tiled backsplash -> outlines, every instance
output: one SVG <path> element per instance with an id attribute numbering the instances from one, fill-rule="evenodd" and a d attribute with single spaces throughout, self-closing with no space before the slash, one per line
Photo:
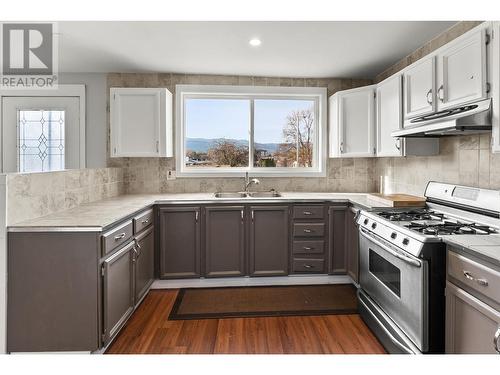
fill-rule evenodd
<path id="1" fill-rule="evenodd" d="M 124 193 L 123 172 L 122 168 L 100 168 L 94 169 L 68 170 L 56 172 L 34 173 L 15 173 L 6 175 L 7 195 L 7 225 L 72 208 L 87 203 L 119 195 Z"/>
<path id="2" fill-rule="evenodd" d="M 328 89 L 328 96 L 337 91 L 371 84 L 372 80 L 360 79 L 333 79 L 289 78 L 237 76 L 205 75 L 173 74 L 166 73 L 150 74 L 126 74 L 114 73 L 108 75 L 108 87 L 167 87 L 175 97 L 175 84 L 243 85 L 268 86 L 324 87 Z M 210 192 L 220 190 L 235 191 L 243 189 L 243 178 L 183 178 L 167 181 L 166 176 L 168 169 L 175 169 L 174 158 L 114 158 L 109 160 L 109 165 L 124 167 L 124 179 L 127 193 Z M 327 178 L 258 178 L 262 181 L 258 189 L 268 189 L 272 188 L 283 191 L 346 191 L 359 192 L 374 191 L 375 187 L 374 168 L 374 159 L 331 159 L 327 161 Z"/>
<path id="3" fill-rule="evenodd" d="M 376 158 L 375 169 L 377 189 L 381 189 L 386 193 L 398 192 L 421 195 L 423 194 L 427 182 L 431 180 L 477 187 L 493 189 L 500 189 L 500 154 L 491 153 L 491 138 L 489 134 L 479 135 L 449 137 L 440 139 L 440 155 L 427 157 L 385 158 Z"/>

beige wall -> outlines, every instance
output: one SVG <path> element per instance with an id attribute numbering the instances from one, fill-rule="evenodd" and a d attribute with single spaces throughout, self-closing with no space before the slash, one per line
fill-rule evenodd
<path id="1" fill-rule="evenodd" d="M 240 85 L 271 86 L 326 87 L 330 96 L 337 91 L 371 84 L 372 80 L 356 79 L 319 79 L 209 75 L 195 75 L 162 73 L 156 74 L 126 74 L 114 73 L 108 75 L 108 87 L 166 87 L 175 95 L 175 84 L 181 84 Z M 127 193 L 135 193 L 150 192 L 154 193 L 183 192 L 211 192 L 219 190 L 237 191 L 243 188 L 243 178 L 179 178 L 174 181 L 166 181 L 167 170 L 175 168 L 175 158 L 120 158 L 109 160 L 109 165 L 124 167 L 124 179 Z M 369 192 L 375 190 L 374 159 L 331 159 L 327 161 L 327 178 L 260 178 L 261 184 L 260 189 L 268 189 L 273 188 L 283 191 L 334 191 Z"/>
<path id="2" fill-rule="evenodd" d="M 451 28 L 445 31 L 426 43 L 410 54 L 401 59 L 375 77 L 375 83 L 380 82 L 399 71 L 415 62 L 421 58 L 429 54 L 454 39 L 482 23 L 482 21 L 461 21 L 452 26 Z"/>
<path id="3" fill-rule="evenodd" d="M 14 173 L 6 175 L 7 197 L 7 225 L 43 216 L 75 207 L 82 204 L 116 196 L 124 193 L 123 172 L 122 168 L 100 168 L 94 169 L 68 170 L 57 172 L 33 173 Z"/>

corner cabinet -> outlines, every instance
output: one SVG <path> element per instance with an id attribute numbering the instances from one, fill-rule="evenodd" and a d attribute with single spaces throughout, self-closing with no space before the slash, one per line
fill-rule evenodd
<path id="1" fill-rule="evenodd" d="M 403 125 L 403 95 L 402 74 L 396 74 L 377 84 L 376 95 L 376 155 L 379 157 L 397 157 L 410 155 L 415 156 L 426 156 L 439 154 L 439 139 L 435 138 L 408 138 L 392 137 L 390 133 L 402 129 Z"/>
<path id="2" fill-rule="evenodd" d="M 159 223 L 160 243 L 159 247 L 160 275 L 161 278 L 191 278 L 201 276 L 200 269 L 201 245 L 200 207 L 160 207 L 159 212 Z"/>
<path id="3" fill-rule="evenodd" d="M 328 211 L 329 227 L 329 250 L 330 252 L 329 257 L 330 261 L 329 270 L 330 274 L 347 274 L 347 263 L 346 240 L 346 218 L 347 206 L 330 206 Z"/>
<path id="4" fill-rule="evenodd" d="M 404 139 L 400 138 L 392 138 L 391 133 L 401 129 L 403 123 L 402 118 L 402 102 L 403 98 L 402 91 L 402 75 L 398 74 L 385 80 L 377 85 L 376 93 L 376 138 L 377 156 L 385 157 L 390 156 L 404 156 L 403 145 Z"/>
<path id="5" fill-rule="evenodd" d="M 359 230 L 357 225 L 356 220 L 359 210 L 358 208 L 351 207 L 347 209 L 346 216 L 346 221 L 345 225 L 346 231 L 346 238 L 345 243 L 347 258 L 347 273 L 351 278 L 354 282 L 359 283 Z"/>
<path id="6" fill-rule="evenodd" d="M 173 157 L 172 101 L 172 95 L 167 89 L 161 88 L 110 88 L 110 127 L 111 157 Z"/>
<path id="7" fill-rule="evenodd" d="M 376 85 L 372 85 L 338 92 L 329 98 L 329 111 L 330 140 L 329 156 L 333 158 L 336 157 L 370 157 L 375 156 L 375 95 Z"/>
<path id="8" fill-rule="evenodd" d="M 250 211 L 249 234 L 249 276 L 275 276 L 288 274 L 288 248 L 289 206 L 265 206 L 253 206 L 249 207 Z"/>

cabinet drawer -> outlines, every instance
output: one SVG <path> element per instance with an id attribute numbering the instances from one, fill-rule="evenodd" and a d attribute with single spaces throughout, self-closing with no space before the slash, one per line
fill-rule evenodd
<path id="1" fill-rule="evenodd" d="M 459 281 L 496 302 L 500 304 L 500 273 L 494 270 L 472 260 L 448 250 L 448 274 Z"/>
<path id="2" fill-rule="evenodd" d="M 323 219 L 324 217 L 324 206 L 322 205 L 312 205 L 310 206 L 294 206 L 293 209 L 293 218 L 296 219 Z"/>
<path id="3" fill-rule="evenodd" d="M 298 258 L 294 258 L 293 261 L 292 272 L 309 273 L 324 273 L 324 266 L 325 264 L 324 259 L 316 259 Z"/>
<path id="4" fill-rule="evenodd" d="M 324 251 L 324 241 L 322 240 L 311 241 L 305 240 L 306 241 L 297 240 L 293 242 L 293 254 L 322 254 Z"/>
<path id="5" fill-rule="evenodd" d="M 119 246 L 127 241 L 133 234 L 133 227 L 132 220 L 129 220 L 121 225 L 110 230 L 102 235 L 102 254 L 103 256 L 111 252 Z"/>
<path id="6" fill-rule="evenodd" d="M 293 235 L 296 237 L 320 237 L 324 236 L 325 228 L 325 223 L 294 223 L 293 228 Z"/>
<path id="7" fill-rule="evenodd" d="M 136 234 L 148 227 L 153 223 L 153 211 L 152 209 L 145 212 L 144 212 L 133 218 L 134 233 Z"/>

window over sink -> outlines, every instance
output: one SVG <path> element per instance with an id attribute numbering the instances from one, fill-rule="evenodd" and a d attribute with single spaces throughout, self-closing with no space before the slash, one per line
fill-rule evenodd
<path id="1" fill-rule="evenodd" d="M 242 176 L 245 172 L 260 176 L 325 176 L 326 102 L 326 89 L 320 88 L 224 86 L 184 85 L 176 85 L 176 155 L 177 171 L 179 176 L 194 177 Z"/>

